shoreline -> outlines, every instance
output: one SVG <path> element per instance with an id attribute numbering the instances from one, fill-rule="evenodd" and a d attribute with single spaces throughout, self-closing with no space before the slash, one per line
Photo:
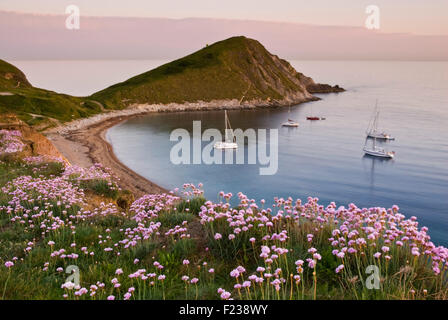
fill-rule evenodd
<path id="1" fill-rule="evenodd" d="M 170 191 L 156 184 L 142 176 L 125 165 L 116 157 L 112 145 L 105 139 L 105 134 L 108 129 L 132 117 L 138 116 L 144 114 L 136 114 L 125 116 L 117 116 L 105 119 L 102 121 L 68 133 L 48 133 L 47 137 L 59 151 L 71 164 L 86 167 L 99 163 L 110 169 L 119 180 L 119 184 L 122 189 L 126 189 L 132 192 L 136 199 L 146 194 L 163 193 Z"/>
<path id="2" fill-rule="evenodd" d="M 91 117 L 75 120 L 57 127 L 48 129 L 43 132 L 61 154 L 67 159 L 70 164 L 86 167 L 99 163 L 108 168 L 119 178 L 120 187 L 131 191 L 137 199 L 145 194 L 165 193 L 169 191 L 137 173 L 122 163 L 115 154 L 112 146 L 106 139 L 105 134 L 108 129 L 128 119 L 153 113 L 166 112 L 186 112 L 220 110 L 255 110 L 261 108 L 275 108 L 284 106 L 273 104 L 268 106 L 251 103 L 242 104 L 235 100 L 217 100 L 209 102 L 202 102 L 178 104 L 174 103 L 163 105 L 134 105 L 122 110 L 115 110 L 95 115 Z M 296 100 L 295 104 L 318 100 L 319 98 L 314 97 L 300 102 Z"/>

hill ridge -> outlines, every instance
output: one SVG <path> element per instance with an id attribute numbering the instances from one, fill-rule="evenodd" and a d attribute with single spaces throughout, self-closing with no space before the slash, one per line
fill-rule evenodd
<path id="1" fill-rule="evenodd" d="M 137 104 L 178 103 L 232 99 L 243 100 L 257 106 L 284 105 L 303 102 L 316 99 L 311 93 L 339 92 L 344 90 L 338 86 L 316 84 L 312 79 L 296 71 L 289 62 L 268 52 L 262 44 L 255 40 L 240 36 L 223 40 L 207 46 L 191 54 L 111 86 L 92 95 L 91 97 L 102 102 L 106 105 L 117 105 L 121 107 Z"/>

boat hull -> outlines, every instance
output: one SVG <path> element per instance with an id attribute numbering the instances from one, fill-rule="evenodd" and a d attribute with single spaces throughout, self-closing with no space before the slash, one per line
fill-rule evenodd
<path id="1" fill-rule="evenodd" d="M 388 135 L 384 134 L 372 133 L 368 133 L 367 137 L 369 138 L 376 139 L 374 138 L 381 140 L 394 140 L 396 139 Z"/>
<path id="2" fill-rule="evenodd" d="M 364 149 L 365 154 L 370 156 L 382 158 L 393 159 L 394 157 L 394 153 L 390 152 L 382 152 L 366 149 Z"/>
<path id="3" fill-rule="evenodd" d="M 298 127 L 299 125 L 298 123 L 286 122 L 287 123 L 283 123 L 282 126 L 287 127 Z"/>

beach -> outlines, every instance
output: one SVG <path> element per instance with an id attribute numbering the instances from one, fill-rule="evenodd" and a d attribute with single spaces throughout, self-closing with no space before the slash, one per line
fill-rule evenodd
<path id="1" fill-rule="evenodd" d="M 111 113 L 110 117 L 106 117 L 102 120 L 86 126 L 81 126 L 75 130 L 68 130 L 65 126 L 63 131 L 54 130 L 47 133 L 47 137 L 65 158 L 73 165 L 84 167 L 88 167 L 96 163 L 100 163 L 105 167 L 109 168 L 119 180 L 120 188 L 130 190 L 136 198 L 147 194 L 168 192 L 169 191 L 148 180 L 121 163 L 115 155 L 112 146 L 106 141 L 105 134 L 109 128 L 125 120 L 130 117 L 137 116 L 136 114 L 125 116 L 115 116 Z"/>

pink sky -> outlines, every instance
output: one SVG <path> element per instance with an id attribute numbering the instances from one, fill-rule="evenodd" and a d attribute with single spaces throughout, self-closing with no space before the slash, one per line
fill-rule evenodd
<path id="1" fill-rule="evenodd" d="M 347 0 L 342 1 L 330 0 L 224 0 L 130 0 L 124 1 L 118 0 L 3 0 L 0 3 L 0 10 L 45 14 L 64 14 L 66 6 L 73 4 L 78 5 L 83 15 L 88 16 L 152 17 L 177 18 L 205 17 L 210 18 L 242 19 L 287 22 L 321 25 L 354 26 L 363 26 L 366 17 L 365 8 L 369 5 L 377 5 L 381 10 L 381 32 L 400 32 L 418 34 L 443 34 L 448 35 L 448 19 L 446 18 L 448 10 L 448 0 Z"/>
<path id="2" fill-rule="evenodd" d="M 272 22 L 248 20 L 197 18 L 181 19 L 156 18 L 96 17 L 81 16 L 81 30 L 66 30 L 65 25 L 66 15 L 24 14 L 0 11 L 0 58 L 12 60 L 23 59 L 175 59 L 197 50 L 211 43 L 233 36 L 242 35 L 259 40 L 271 52 L 287 59 L 362 60 L 448 60 L 448 35 L 417 35 L 409 33 L 390 33 L 368 30 L 362 26 L 322 26 L 306 23 Z"/>

